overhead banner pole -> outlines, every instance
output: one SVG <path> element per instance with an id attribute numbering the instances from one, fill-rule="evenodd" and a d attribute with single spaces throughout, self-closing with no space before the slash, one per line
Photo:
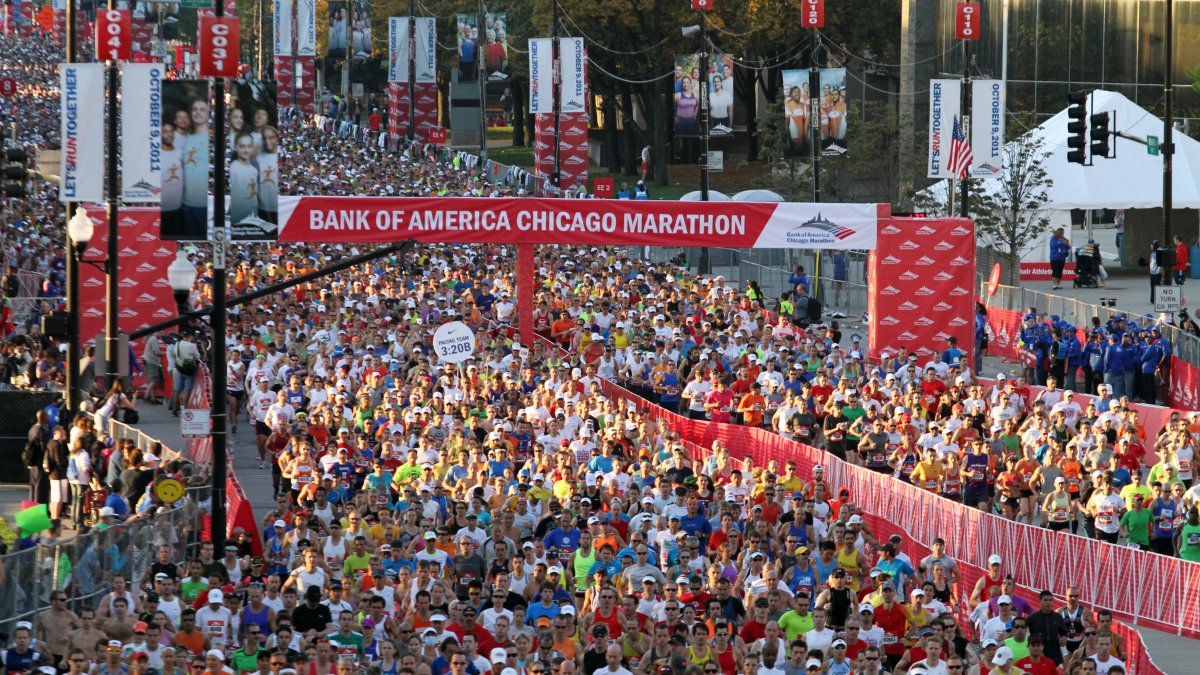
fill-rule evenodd
<path id="1" fill-rule="evenodd" d="M 956 6 L 956 18 L 955 25 L 956 37 L 962 41 L 963 66 L 960 111 L 962 119 L 962 132 L 969 144 L 971 136 L 971 41 L 979 39 L 979 28 L 981 5 L 977 2 L 959 2 Z M 969 179 L 972 167 L 967 166 L 958 185 L 960 190 L 959 201 L 959 215 L 964 218 L 969 217 Z"/>

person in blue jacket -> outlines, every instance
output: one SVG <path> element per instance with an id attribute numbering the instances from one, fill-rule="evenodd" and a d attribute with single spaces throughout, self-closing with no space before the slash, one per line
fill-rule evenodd
<path id="1" fill-rule="evenodd" d="M 1025 369 L 1025 375 L 1027 382 L 1036 385 L 1042 383 L 1038 378 L 1038 369 L 1036 365 L 1038 361 L 1038 345 L 1041 340 L 1041 332 L 1035 325 L 1035 315 L 1029 314 L 1024 317 L 1024 324 L 1020 334 L 1020 338 L 1023 350 L 1032 354 L 1035 365 L 1027 365 Z"/>
<path id="2" fill-rule="evenodd" d="M 1124 349 L 1119 341 L 1121 339 L 1114 333 L 1109 333 L 1108 338 L 1108 344 L 1104 351 L 1102 367 L 1103 377 L 1103 382 L 1108 385 L 1113 396 L 1118 399 L 1126 394 L 1123 375 L 1125 367 Z"/>
<path id="3" fill-rule="evenodd" d="M 1081 359 L 1084 376 L 1084 384 L 1083 391 L 1090 394 L 1097 392 L 1097 385 L 1103 382 L 1103 357 L 1106 345 L 1101 329 L 1095 329 L 1089 334 L 1087 344 L 1083 347 Z"/>
<path id="4" fill-rule="evenodd" d="M 1062 289 L 1062 280 L 1065 264 L 1070 254 L 1070 241 L 1065 237 L 1064 229 L 1060 227 L 1054 231 L 1053 235 L 1050 241 L 1050 251 L 1049 256 L 1054 289 Z"/>
<path id="5" fill-rule="evenodd" d="M 1121 342 L 1121 354 L 1123 358 L 1122 376 L 1123 380 L 1123 395 L 1133 398 L 1137 393 L 1135 388 L 1139 366 L 1139 347 L 1134 341 L 1134 333 L 1127 332 L 1122 335 Z"/>
<path id="6" fill-rule="evenodd" d="M 1079 340 L 1078 333 L 1073 326 L 1068 326 L 1068 330 L 1064 333 L 1068 336 L 1068 346 L 1066 379 L 1064 387 L 1073 390 L 1078 390 L 1078 374 L 1083 362 L 1083 351 Z M 1088 390 L 1089 393 L 1095 390 Z"/>
<path id="7" fill-rule="evenodd" d="M 1153 405 L 1157 403 L 1158 381 L 1157 382 L 1158 372 L 1164 357 L 1162 347 L 1155 341 L 1153 335 L 1147 330 L 1143 337 L 1144 341 L 1139 356 L 1140 365 L 1138 377 L 1139 391 L 1140 398 L 1146 403 Z"/>

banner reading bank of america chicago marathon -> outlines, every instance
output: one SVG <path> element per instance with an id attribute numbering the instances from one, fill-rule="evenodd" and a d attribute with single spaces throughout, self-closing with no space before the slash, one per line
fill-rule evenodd
<path id="1" fill-rule="evenodd" d="M 412 238 L 419 242 L 558 243 L 584 245 L 719 246 L 746 248 L 876 249 L 877 224 L 891 212 L 887 205 L 723 202 L 701 202 L 462 198 L 279 197 L 280 241 L 357 243 L 394 242 Z"/>

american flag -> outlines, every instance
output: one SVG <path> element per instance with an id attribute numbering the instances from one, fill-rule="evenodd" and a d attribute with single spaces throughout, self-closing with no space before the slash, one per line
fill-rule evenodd
<path id="1" fill-rule="evenodd" d="M 970 167 L 973 161 L 973 155 L 971 147 L 965 136 L 960 117 L 955 116 L 947 166 L 950 173 L 956 177 L 963 177 Z"/>

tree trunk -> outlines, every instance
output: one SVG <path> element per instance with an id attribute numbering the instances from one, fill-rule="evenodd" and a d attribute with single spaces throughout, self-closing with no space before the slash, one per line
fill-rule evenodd
<path id="1" fill-rule="evenodd" d="M 622 82 L 621 87 L 621 101 L 623 118 L 624 164 L 624 173 L 640 177 L 640 153 L 641 147 L 640 140 L 644 135 L 636 124 L 634 111 L 633 90 L 628 82 Z"/>
<path id="2" fill-rule="evenodd" d="M 615 93 L 611 91 L 603 96 L 604 137 L 609 170 L 613 174 L 619 173 L 621 165 L 617 134 Z"/>
<path id="3" fill-rule="evenodd" d="M 526 105 L 525 88 L 519 78 L 513 77 L 510 84 L 513 110 L 512 123 L 512 143 L 514 147 L 522 147 L 526 145 L 525 121 L 526 115 Z"/>

